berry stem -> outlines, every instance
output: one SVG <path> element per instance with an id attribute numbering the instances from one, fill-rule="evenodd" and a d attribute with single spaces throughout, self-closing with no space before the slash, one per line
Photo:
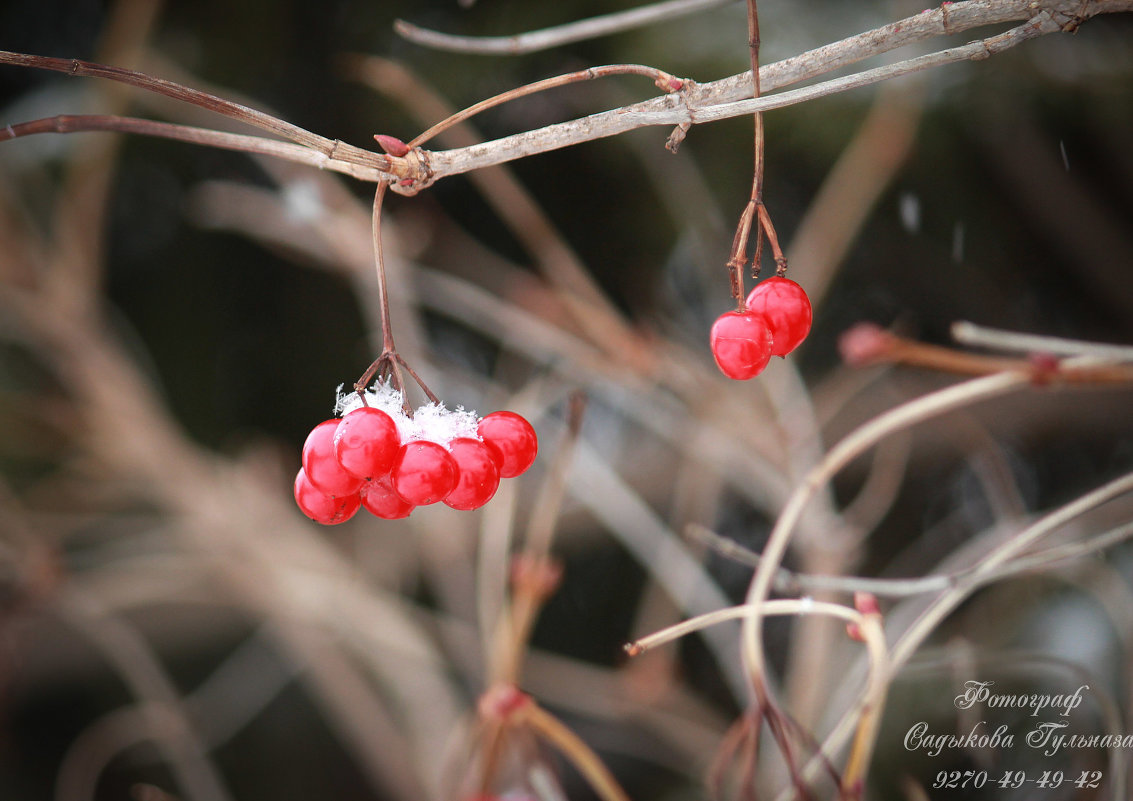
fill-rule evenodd
<path id="1" fill-rule="evenodd" d="M 762 112 L 756 111 L 753 115 L 753 180 L 751 200 L 748 205 L 753 205 L 759 213 L 761 223 L 766 214 L 763 204 L 763 192 L 765 149 L 765 132 Z M 759 98 L 761 94 L 759 55 L 761 40 L 758 18 L 757 0 L 748 0 L 748 37 L 752 72 L 753 98 Z M 756 231 L 756 242 L 752 265 L 752 273 L 753 279 L 757 278 L 761 268 L 762 246 L 762 227 Z"/>
<path id="2" fill-rule="evenodd" d="M 758 212 L 761 229 L 766 235 L 772 250 L 772 254 L 776 265 L 776 274 L 780 277 L 784 277 L 787 270 L 787 260 L 780 246 L 776 232 L 765 204 L 760 201 L 758 205 Z M 753 265 L 753 269 L 758 273 L 758 268 Z"/>
<path id="3" fill-rule="evenodd" d="M 404 368 L 410 375 L 422 390 L 431 402 L 438 404 L 441 402 L 439 397 L 433 393 L 417 373 L 400 354 L 395 351 L 390 354 L 395 361 L 394 368 L 396 371 L 398 365 Z"/>
<path id="4" fill-rule="evenodd" d="M 382 236 L 381 213 L 385 196 L 389 186 L 388 182 L 379 182 L 375 192 L 372 216 L 372 233 L 381 317 L 382 339 L 382 353 L 354 384 L 354 388 L 365 405 L 365 390 L 375 376 L 389 380 L 393 388 L 401 393 L 403 410 L 407 416 L 412 417 L 413 411 L 406 392 L 402 368 L 407 371 L 432 403 L 440 403 L 440 399 L 429 388 L 416 372 L 396 350 L 391 320 Z"/>
<path id="5" fill-rule="evenodd" d="M 743 271 L 746 261 L 747 243 L 757 202 L 753 196 L 746 205 L 740 217 L 727 264 L 731 281 L 731 292 L 737 304 L 737 311 L 743 311 L 745 307 L 745 294 Z"/>
<path id="6" fill-rule="evenodd" d="M 779 244 L 778 238 L 763 199 L 763 189 L 765 165 L 765 129 L 761 111 L 756 111 L 753 115 L 754 131 L 753 136 L 754 163 L 751 196 L 740 217 L 727 265 L 731 273 L 731 286 L 733 295 L 737 301 L 737 308 L 742 311 L 744 298 L 742 269 L 746 262 L 747 246 L 751 231 L 753 219 L 758 219 L 755 234 L 755 244 L 751 267 L 752 278 L 757 280 L 761 267 L 764 234 L 766 235 L 776 264 L 777 275 L 783 276 L 787 268 L 787 261 Z M 758 19 L 757 0 L 748 0 L 748 30 L 753 90 L 753 98 L 759 98 L 761 94 L 759 62 L 760 36 Z"/>
<path id="7" fill-rule="evenodd" d="M 381 181 L 376 188 L 373 206 L 372 219 L 372 235 L 378 284 L 379 299 L 382 323 L 382 357 L 396 353 L 391 322 L 383 250 L 381 227 L 381 214 L 383 203 L 389 184 Z"/>

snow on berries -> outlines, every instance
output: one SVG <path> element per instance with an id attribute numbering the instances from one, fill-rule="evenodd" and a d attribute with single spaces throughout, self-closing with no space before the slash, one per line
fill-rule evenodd
<path id="1" fill-rule="evenodd" d="M 810 331 L 813 315 L 812 306 L 803 288 L 795 282 L 781 276 L 773 276 L 759 283 L 747 296 L 743 310 L 726 312 L 715 321 L 710 333 L 710 347 L 718 367 L 729 378 L 744 380 L 753 378 L 762 372 L 772 356 L 785 356 L 799 346 Z"/>
<path id="2" fill-rule="evenodd" d="M 522 416 L 510 411 L 495 412 L 482 418 L 462 408 L 448 410 L 443 403 L 428 403 L 408 415 L 404 409 L 401 392 L 380 381 L 364 393 L 340 392 L 335 417 L 318 424 L 309 434 L 303 448 L 303 465 L 295 479 L 294 496 L 301 510 L 314 521 L 329 525 L 348 521 L 361 507 L 382 519 L 407 518 L 414 508 L 440 502 L 460 511 L 480 508 L 494 496 L 501 479 L 518 476 L 530 467 L 537 453 L 537 438 L 533 427 Z"/>

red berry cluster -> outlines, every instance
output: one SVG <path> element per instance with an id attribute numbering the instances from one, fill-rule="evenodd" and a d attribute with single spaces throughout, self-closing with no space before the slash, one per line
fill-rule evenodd
<path id="1" fill-rule="evenodd" d="M 538 448 L 535 431 L 527 420 L 512 411 L 496 411 L 481 419 L 462 409 L 448 410 L 441 404 L 428 404 L 410 417 L 401 411 L 401 393 L 383 386 L 362 395 L 354 393 L 340 397 L 342 416 L 319 423 L 308 435 L 302 451 L 302 467 L 295 478 L 294 495 L 299 508 L 314 521 L 329 525 L 348 521 L 361 506 L 382 519 L 406 518 L 415 507 L 441 502 L 457 510 L 472 510 L 481 507 L 493 497 L 501 479 L 521 475 L 534 461 Z"/>
<path id="2" fill-rule="evenodd" d="M 778 275 L 760 282 L 747 296 L 744 310 L 726 312 L 715 321 L 710 334 L 710 346 L 718 366 L 725 375 L 736 380 L 747 380 L 761 373 L 773 355 L 784 356 L 794 350 L 808 335 L 812 322 L 812 309 L 809 299 L 801 285 Z"/>

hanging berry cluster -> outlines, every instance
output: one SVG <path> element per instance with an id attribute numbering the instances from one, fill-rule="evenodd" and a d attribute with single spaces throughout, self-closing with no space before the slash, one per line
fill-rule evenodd
<path id="1" fill-rule="evenodd" d="M 480 418 L 464 409 L 448 410 L 443 403 L 432 402 L 407 415 L 401 391 L 381 381 L 365 392 L 351 391 L 339 396 L 337 417 L 320 423 L 309 434 L 302 450 L 302 465 L 294 482 L 294 496 L 299 507 L 310 519 L 326 525 L 344 522 L 362 508 L 383 519 L 406 518 L 416 507 L 440 502 L 459 511 L 480 508 L 493 497 L 502 478 L 516 477 L 531 467 L 537 452 L 537 437 L 529 421 L 511 411 L 497 411 Z"/>
<path id="2" fill-rule="evenodd" d="M 785 277 L 787 262 L 763 198 L 765 154 L 765 134 L 761 111 L 753 113 L 754 131 L 754 164 L 751 194 L 738 223 L 727 265 L 736 309 L 723 314 L 715 321 L 710 333 L 710 348 L 718 367 L 727 377 L 738 380 L 747 380 L 761 374 L 773 355 L 785 356 L 799 346 L 811 329 L 813 312 L 809 298 L 801 286 Z M 751 260 L 752 278 L 758 280 L 765 236 L 776 265 L 776 275 L 761 282 L 744 298 L 744 267 L 747 262 L 748 240 L 754 229 L 755 238 L 754 254 Z M 748 40 L 751 52 L 752 97 L 759 98 L 761 94 L 759 57 L 760 39 L 756 0 L 748 0 Z"/>
<path id="3" fill-rule="evenodd" d="M 497 411 L 480 418 L 460 407 L 449 411 L 396 350 L 390 317 L 381 234 L 381 211 L 388 184 L 380 183 L 375 193 L 372 228 L 382 320 L 383 351 L 348 392 L 340 392 L 334 417 L 315 426 L 302 447 L 302 465 L 294 481 L 294 497 L 300 509 L 314 521 L 329 525 L 347 521 L 363 507 L 381 519 L 407 518 L 415 507 L 441 502 L 457 510 L 476 510 L 495 495 L 501 479 L 518 476 L 531 466 L 539 449 L 535 431 L 527 420 L 512 411 Z M 406 398 L 404 372 L 415 380 L 430 402 L 414 410 Z"/>
<path id="4" fill-rule="evenodd" d="M 798 283 L 781 276 L 773 276 L 759 283 L 747 297 L 742 310 L 726 312 L 717 319 L 710 332 L 710 346 L 717 365 L 726 376 L 738 380 L 746 380 L 754 377 L 763 371 L 772 356 L 784 356 L 793 351 L 805 339 L 811 327 L 813 314 L 808 295 Z"/>

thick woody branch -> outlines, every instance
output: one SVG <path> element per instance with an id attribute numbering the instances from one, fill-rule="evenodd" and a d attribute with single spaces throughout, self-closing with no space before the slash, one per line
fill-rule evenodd
<path id="1" fill-rule="evenodd" d="M 706 84 L 683 81 L 680 90 L 643 102 L 468 147 L 436 152 L 413 148 L 406 157 L 383 155 L 317 135 L 252 108 L 142 73 L 76 60 L 50 58 L 0 51 L 0 63 L 115 80 L 206 108 L 290 140 L 311 154 L 263 138 L 216 134 L 180 127 L 142 129 L 142 120 L 99 128 L 139 132 L 277 156 L 349 174 L 364 180 L 395 180 L 391 189 L 411 195 L 438 179 L 654 125 L 687 127 L 788 106 L 947 64 L 984 59 L 1037 36 L 1076 29 L 1083 21 L 1099 14 L 1133 11 L 1133 0 L 968 0 L 948 4 L 758 69 L 761 90 L 769 93 L 909 44 L 988 25 L 1025 20 L 1024 24 L 984 39 L 809 86 L 754 98 L 751 71 Z M 72 116 L 67 123 L 32 122 L 24 133 L 83 130 Z M 0 130 L 0 140 L 16 136 L 15 125 Z"/>
<path id="2" fill-rule="evenodd" d="M 788 106 L 947 64 L 986 58 L 1037 36 L 1076 29 L 1084 20 L 1099 14 L 1133 10 L 1133 0 L 1093 0 L 1039 4 L 1029 0 L 970 0 L 950 4 L 761 68 L 759 82 L 764 93 L 788 86 L 909 44 L 986 25 L 1022 20 L 1028 22 L 995 36 L 803 88 L 752 99 L 751 71 L 651 100 L 460 149 L 429 153 L 426 160 L 436 179 L 654 125 L 679 126 L 712 122 Z"/>

